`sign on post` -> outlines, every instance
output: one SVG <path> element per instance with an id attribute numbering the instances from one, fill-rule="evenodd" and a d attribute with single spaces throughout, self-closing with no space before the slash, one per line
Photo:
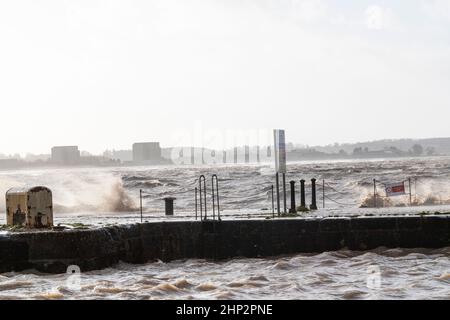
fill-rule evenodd
<path id="1" fill-rule="evenodd" d="M 285 130 L 276 130 L 278 129 L 274 130 L 274 147 L 275 165 L 275 169 L 277 173 L 286 173 L 286 149 L 285 134 Z"/>
<path id="2" fill-rule="evenodd" d="M 386 185 L 385 192 L 386 190 L 386 196 L 390 197 L 395 196 L 399 196 L 404 195 L 406 194 L 406 190 L 404 182 L 400 182 L 402 183 L 395 183 Z"/>

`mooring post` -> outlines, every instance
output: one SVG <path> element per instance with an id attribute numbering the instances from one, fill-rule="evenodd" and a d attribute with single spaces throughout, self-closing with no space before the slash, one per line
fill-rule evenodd
<path id="1" fill-rule="evenodd" d="M 310 208 L 312 210 L 317 210 L 316 195 L 316 180 L 314 177 L 312 180 L 311 178 L 312 195 L 312 202 Z"/>
<path id="2" fill-rule="evenodd" d="M 301 180 L 300 181 L 300 205 L 302 209 L 304 209 L 306 208 L 305 185 L 305 180 L 303 179 Z"/>
<path id="3" fill-rule="evenodd" d="M 140 214 L 141 224 L 143 221 L 143 206 L 142 201 L 143 203 L 142 198 L 142 189 L 140 189 Z"/>
<path id="4" fill-rule="evenodd" d="M 296 207 L 295 194 L 295 181 L 290 181 L 291 200 L 291 207 L 289 211 L 289 213 L 297 213 Z"/>

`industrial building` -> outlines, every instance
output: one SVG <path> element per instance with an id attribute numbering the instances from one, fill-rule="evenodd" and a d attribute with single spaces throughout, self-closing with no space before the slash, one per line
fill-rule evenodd
<path id="1" fill-rule="evenodd" d="M 161 148 L 159 142 L 145 142 L 141 143 L 133 143 L 133 162 L 138 163 L 160 163 L 162 160 L 162 153 Z"/>
<path id="2" fill-rule="evenodd" d="M 81 156 L 80 157 L 80 152 L 78 148 L 78 146 L 57 146 L 52 148 L 52 152 L 51 159 L 52 163 L 63 165 L 72 165 L 79 164 Z"/>

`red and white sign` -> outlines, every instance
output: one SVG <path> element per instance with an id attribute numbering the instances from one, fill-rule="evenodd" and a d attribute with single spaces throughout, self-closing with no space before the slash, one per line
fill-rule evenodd
<path id="1" fill-rule="evenodd" d="M 393 196 L 397 196 L 404 195 L 406 194 L 406 190 L 404 182 L 400 183 L 386 185 L 386 190 L 385 188 L 386 194 L 386 196 L 390 197 Z"/>

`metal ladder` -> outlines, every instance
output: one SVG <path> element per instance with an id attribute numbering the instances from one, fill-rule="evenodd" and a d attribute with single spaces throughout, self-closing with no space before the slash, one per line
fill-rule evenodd
<path id="1" fill-rule="evenodd" d="M 201 175 L 198 179 L 198 184 L 199 186 L 195 188 L 195 215 L 196 221 L 198 218 L 198 203 L 200 206 L 200 220 L 207 220 L 207 194 L 206 179 L 205 175 Z M 217 220 L 221 221 L 220 212 L 219 180 L 217 174 L 213 174 L 211 178 L 212 201 L 213 219 L 214 222 L 216 219 L 216 208 L 217 210 Z"/>

